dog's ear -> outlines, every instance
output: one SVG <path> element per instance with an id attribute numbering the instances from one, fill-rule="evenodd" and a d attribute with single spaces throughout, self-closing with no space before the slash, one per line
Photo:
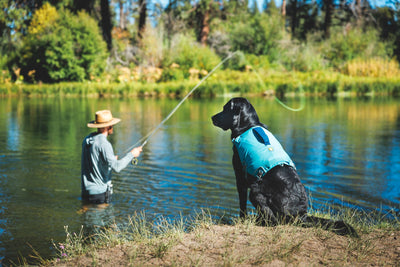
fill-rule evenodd
<path id="1" fill-rule="evenodd" d="M 234 130 L 235 129 L 240 129 L 241 121 L 241 115 L 243 108 L 242 102 L 233 100 L 231 102 L 231 110 L 233 122 L 232 122 Z"/>
<path id="2" fill-rule="evenodd" d="M 232 99 L 231 104 L 231 114 L 235 116 L 239 116 L 240 114 L 243 110 L 244 106 L 242 102 L 238 100 L 241 100 L 237 98 L 233 98 L 235 99 Z"/>
<path id="3" fill-rule="evenodd" d="M 249 128 L 260 124 L 258 116 L 254 108 L 250 102 L 247 99 L 243 98 L 235 98 L 233 102 L 232 100 L 233 105 L 232 107 L 233 119 L 233 123 L 235 131 L 235 133 L 241 133 L 245 130 Z"/>
<path id="4" fill-rule="evenodd" d="M 233 115 L 237 115 L 240 111 L 238 107 L 237 106 L 237 101 L 236 103 L 235 99 L 232 99 L 226 103 L 224 107 L 224 111 L 226 111 Z"/>

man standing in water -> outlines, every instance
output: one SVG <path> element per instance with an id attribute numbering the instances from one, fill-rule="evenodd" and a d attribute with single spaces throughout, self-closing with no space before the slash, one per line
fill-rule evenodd
<path id="1" fill-rule="evenodd" d="M 142 151 L 142 146 L 134 148 L 129 152 L 120 160 L 115 155 L 111 144 L 106 138 L 113 133 L 113 125 L 117 124 L 121 120 L 117 118 L 114 118 L 109 110 L 102 110 L 95 113 L 95 121 L 90 122 L 86 125 L 90 128 L 97 128 L 97 132 L 90 133 L 83 141 L 82 146 L 81 171 L 81 180 L 82 200 L 83 200 L 92 204 L 99 204 L 110 203 L 111 199 L 112 191 L 111 174 L 112 170 L 119 172 L 126 167 L 133 159 L 138 157 Z"/>

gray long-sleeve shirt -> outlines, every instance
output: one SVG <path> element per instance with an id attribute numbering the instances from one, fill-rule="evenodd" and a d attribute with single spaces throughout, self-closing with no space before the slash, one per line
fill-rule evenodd
<path id="1" fill-rule="evenodd" d="M 129 151 L 123 158 L 119 160 L 115 157 L 111 143 L 108 141 L 106 136 L 100 133 L 90 133 L 83 141 L 82 146 L 81 171 L 81 178 L 82 194 L 91 195 L 104 193 L 107 189 L 107 184 L 111 183 L 111 176 L 112 170 L 119 172 L 127 166 L 134 157 Z"/>

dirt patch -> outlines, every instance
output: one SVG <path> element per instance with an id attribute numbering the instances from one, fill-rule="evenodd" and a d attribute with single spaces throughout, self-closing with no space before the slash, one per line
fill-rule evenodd
<path id="1" fill-rule="evenodd" d="M 329 231 L 291 226 L 264 227 L 241 225 L 232 226 L 220 225 L 213 225 L 197 228 L 189 233 L 184 233 L 180 235 L 153 239 L 145 242 L 134 242 L 107 248 L 93 249 L 85 255 L 65 261 L 55 263 L 56 266 L 177 266 L 302 266 L 328 265 L 343 266 L 400 266 L 400 231 L 375 230 L 367 234 L 360 233 L 360 238 L 354 238 L 336 235 Z"/>

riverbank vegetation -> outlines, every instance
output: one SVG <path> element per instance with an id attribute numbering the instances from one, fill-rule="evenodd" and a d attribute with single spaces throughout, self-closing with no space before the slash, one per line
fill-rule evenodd
<path id="1" fill-rule="evenodd" d="M 358 95 L 400 95 L 400 75 L 395 77 L 351 77 L 342 74 L 329 72 L 309 72 L 305 73 L 297 72 L 284 73 L 278 72 L 243 72 L 230 70 L 217 73 L 211 76 L 192 93 L 196 97 L 210 97 L 236 94 L 249 95 L 253 94 L 270 96 L 275 94 L 279 96 L 294 94 L 302 94 L 316 96 Z M 134 81 L 125 83 L 73 82 L 66 82 L 54 84 L 16 84 L 12 83 L 0 85 L 0 96 L 18 96 L 53 97 L 57 96 L 78 97 L 183 97 L 200 82 L 199 78 L 194 80 L 175 81 L 156 83 L 143 83 Z"/>
<path id="2" fill-rule="evenodd" d="M 353 266 L 378 265 L 396 265 L 399 259 L 400 249 L 400 222 L 394 214 L 360 213 L 345 208 L 340 214 L 329 214 L 316 211 L 311 212 L 317 216 L 330 217 L 336 220 L 342 219 L 354 226 L 360 237 L 340 236 L 319 227 L 305 228 L 295 222 L 289 225 L 269 226 L 258 226 L 255 217 L 251 216 L 244 221 L 235 219 L 229 223 L 223 218 L 216 219 L 207 211 L 201 211 L 190 219 L 168 220 L 162 216 L 152 222 L 144 212 L 131 215 L 124 226 L 114 224 L 106 228 L 98 228 L 95 234 L 87 236 L 83 228 L 79 233 L 71 233 L 66 226 L 66 242 L 54 244 L 58 256 L 51 260 L 42 259 L 38 254 L 33 256 L 41 265 L 50 266 L 126 266 L 131 265 L 162 266 L 223 266 L 258 265 L 327 265 Z"/>
<path id="3" fill-rule="evenodd" d="M 271 93 L 284 94 L 301 90 L 311 94 L 353 93 L 358 94 L 398 94 L 400 71 L 397 59 L 400 55 L 400 6 L 398 2 L 387 1 L 384 6 L 375 6 L 368 0 L 356 1 L 355 5 L 349 2 L 321 1 L 312 2 L 304 0 L 285 1 L 278 8 L 273 0 L 265 1 L 262 6 L 250 1 L 170 1 L 164 7 L 155 1 L 76 1 L 0 1 L 4 14 L 0 18 L 0 95 L 60 95 L 97 96 L 146 96 L 181 95 L 188 91 L 223 59 L 235 53 L 197 92 L 198 96 L 232 93 Z"/>

